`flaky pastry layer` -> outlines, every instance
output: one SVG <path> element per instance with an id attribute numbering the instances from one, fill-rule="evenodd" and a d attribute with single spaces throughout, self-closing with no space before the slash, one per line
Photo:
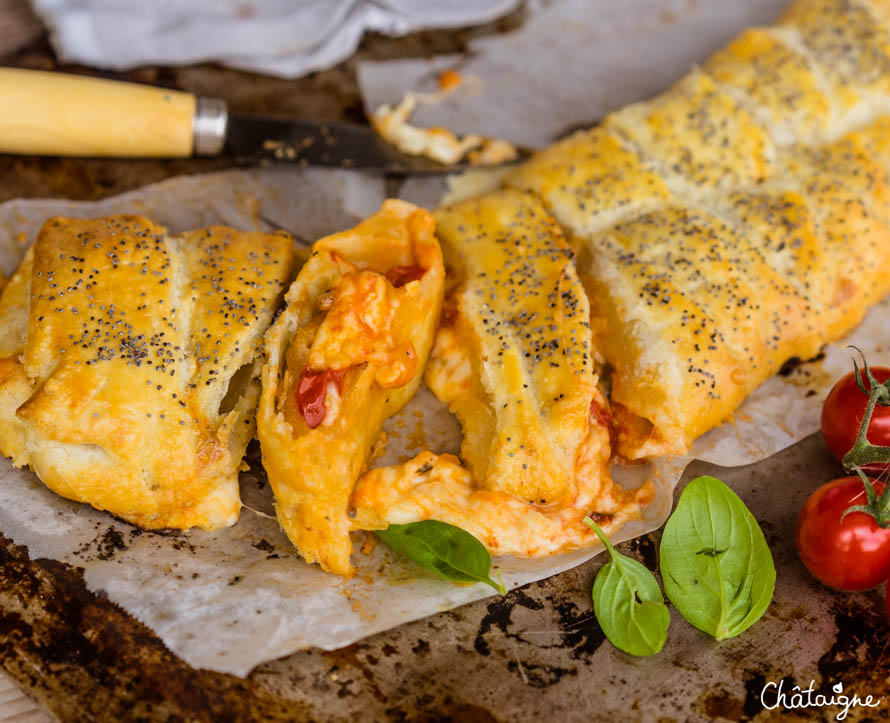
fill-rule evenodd
<path id="1" fill-rule="evenodd" d="M 49 488 L 70 499 L 85 502 L 146 528 L 216 528 L 236 522 L 240 509 L 237 475 L 254 428 L 253 414 L 259 395 L 258 345 L 293 271 L 293 241 L 288 235 L 241 232 L 220 226 L 174 235 L 141 216 L 114 216 L 95 220 L 57 218 L 48 220 L 0 298 L 0 450 L 18 466 L 29 466 Z"/>

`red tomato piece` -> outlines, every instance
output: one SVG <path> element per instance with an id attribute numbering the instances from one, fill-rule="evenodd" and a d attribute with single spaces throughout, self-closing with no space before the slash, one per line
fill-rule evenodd
<path id="1" fill-rule="evenodd" d="M 425 274 L 426 269 L 416 265 L 409 266 L 396 266 L 391 268 L 386 274 L 386 278 L 397 288 L 403 286 L 411 281 L 418 280 Z"/>
<path id="2" fill-rule="evenodd" d="M 326 412 L 325 401 L 328 383 L 333 382 L 339 392 L 342 392 L 343 370 L 337 370 L 327 369 L 318 371 L 305 368 L 301 375 L 296 395 L 299 410 L 309 428 L 313 429 L 319 426 L 323 420 Z"/>
<path id="3" fill-rule="evenodd" d="M 852 511 L 840 520 L 850 506 L 868 504 L 863 482 L 855 475 L 834 480 L 820 487 L 809 497 L 801 511 L 796 528 L 796 541 L 800 558 L 811 573 L 824 584 L 840 590 L 851 591 L 870 589 L 890 578 L 890 529 L 881 528 L 872 516 L 860 511 Z M 884 482 L 872 481 L 878 497 L 884 490 Z"/>
<path id="4" fill-rule="evenodd" d="M 840 379 L 831 390 L 823 405 L 821 419 L 821 426 L 823 437 L 831 453 L 840 461 L 854 446 L 869 398 L 858 388 L 854 373 L 849 373 Z M 865 438 L 875 446 L 890 446 L 890 407 L 876 405 Z M 870 367 L 871 371 L 878 382 L 882 383 L 890 377 L 890 368 L 882 367 Z M 864 467 L 865 471 L 876 472 L 890 468 L 888 464 L 875 464 Z M 866 389 L 871 389 L 869 381 L 863 372 L 862 379 Z"/>
<path id="5" fill-rule="evenodd" d="M 611 424 L 612 416 L 607 404 L 604 404 L 598 396 L 594 396 L 591 402 L 590 409 L 590 414 L 591 418 L 601 425 L 608 428 Z"/>

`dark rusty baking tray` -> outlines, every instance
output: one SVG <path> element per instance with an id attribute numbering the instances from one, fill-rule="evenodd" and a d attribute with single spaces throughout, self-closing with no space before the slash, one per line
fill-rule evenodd
<path id="1" fill-rule="evenodd" d="M 806 687 L 812 679 L 823 692 L 840 681 L 848 692 L 883 697 L 890 686 L 890 643 L 882 590 L 856 594 L 834 593 L 813 581 L 797 559 L 793 541 L 796 513 L 813 485 L 840 472 L 817 435 L 760 464 L 728 470 L 694 462 L 680 486 L 699 473 L 716 474 L 738 490 L 762 525 L 776 561 L 778 577 L 775 599 L 763 619 L 739 638 L 717 643 L 673 615 L 668 642 L 660 655 L 640 660 L 616 651 L 606 641 L 592 614 L 589 593 L 599 558 L 553 578 L 512 591 L 506 597 L 482 601 L 403 626 L 334 652 L 306 651 L 260 666 L 246 679 L 193 669 L 171 654 L 151 632 L 102 596 L 87 591 L 78 570 L 51 560 L 29 560 L 27 551 L 4 540 L 0 550 L 0 663 L 36 699 L 65 721 L 170 720 L 478 720 L 483 721 L 580 720 L 768 720 L 779 713 L 762 710 L 760 694 L 767 681 Z M 649 567 L 655 569 L 658 532 L 620 546 Z M 832 719 L 837 709 L 802 711 L 806 720 Z M 889 702 L 872 712 L 874 720 L 887 717 Z M 848 720 L 862 720 L 863 708 L 851 710 Z"/>

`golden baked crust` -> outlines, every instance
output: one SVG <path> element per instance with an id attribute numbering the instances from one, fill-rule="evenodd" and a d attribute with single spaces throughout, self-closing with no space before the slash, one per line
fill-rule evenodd
<path id="1" fill-rule="evenodd" d="M 676 192 L 694 195 L 697 188 L 715 189 L 762 183 L 774 174 L 775 149 L 772 137 L 750 110 L 732 94 L 703 72 L 693 71 L 663 94 L 649 101 L 631 105 L 608 116 L 602 126 L 626 138 L 663 177 L 668 177 Z"/>
<path id="2" fill-rule="evenodd" d="M 89 503 L 145 528 L 216 528 L 236 522 L 240 509 L 237 475 L 246 445 L 253 433 L 253 412 L 259 395 L 257 347 L 293 270 L 293 243 L 288 235 L 241 232 L 219 226 L 175 236 L 141 216 L 115 216 L 96 220 L 57 218 L 48 220 L 0 299 L 0 450 L 18 466 L 29 465 L 48 487 L 68 498 Z"/>
<path id="3" fill-rule="evenodd" d="M 257 418 L 264 465 L 275 495 L 277 520 L 306 561 L 319 563 L 323 569 L 343 575 L 352 575 L 350 530 L 355 528 L 348 509 L 353 486 L 365 467 L 384 420 L 399 410 L 416 392 L 428 357 L 442 304 L 444 269 L 432 214 L 403 201 L 387 200 L 379 212 L 352 229 L 319 240 L 286 297 L 287 307 L 267 333 L 265 341 L 266 360 L 262 372 L 263 387 Z M 311 428 L 296 399 L 306 371 L 342 370 L 341 390 L 326 381 L 323 418 Z M 395 268 L 423 270 L 420 278 L 400 285 L 389 280 Z"/>
<path id="4" fill-rule="evenodd" d="M 861 113 L 868 117 L 874 117 L 875 106 L 882 108 L 890 89 L 890 9 L 884 0 L 797 0 L 788 7 L 779 19 L 778 30 L 792 33 L 801 50 L 810 58 L 829 93 L 836 101 L 840 113 Z"/>
<path id="5" fill-rule="evenodd" d="M 443 319 L 425 377 L 430 388 L 460 418 L 464 436 L 461 453 L 466 469 L 452 456 L 425 452 L 399 467 L 374 469 L 360 480 L 353 497 L 358 527 L 376 528 L 426 519 L 441 520 L 469 530 L 494 553 L 527 556 L 552 554 L 592 544 L 596 537 L 580 520 L 594 511 L 611 531 L 636 515 L 652 493 L 649 487 L 627 494 L 611 481 L 608 466 L 611 450 L 607 408 L 598 388 L 591 353 L 589 307 L 561 231 L 530 193 L 504 191 L 438 210 L 436 218 L 450 276 L 457 285 L 446 300 Z"/>
<path id="6" fill-rule="evenodd" d="M 618 453 L 630 458 L 686 452 L 694 438 L 726 419 L 748 394 L 792 357 L 811 358 L 825 342 L 842 335 L 860 320 L 868 307 L 890 291 L 890 196 L 887 116 L 890 106 L 890 6 L 876 0 L 798 0 L 774 27 L 749 30 L 662 95 L 609 115 L 600 126 L 545 150 L 505 178 L 505 185 L 534 192 L 566 232 L 591 303 L 595 350 L 609 368 Z"/>
<path id="7" fill-rule="evenodd" d="M 658 208 L 670 199 L 671 192 L 666 182 L 639 153 L 614 131 L 600 126 L 586 131 L 580 131 L 536 154 L 508 175 L 508 185 L 514 188 L 533 191 L 547 204 L 548 210 L 557 220 L 572 219 L 571 231 L 579 235 L 591 234 L 609 227 L 622 218 Z"/>
<path id="8" fill-rule="evenodd" d="M 597 303 L 593 312 L 596 343 L 612 367 L 611 401 L 616 415 L 619 449 L 634 448 L 641 455 L 684 452 L 688 443 L 730 413 L 766 377 L 797 351 L 793 344 L 801 335 L 803 301 L 741 233 L 719 218 L 705 211 L 671 207 L 635 218 L 595 236 L 581 250 L 579 265 L 584 271 L 588 292 Z M 627 428 L 626 409 L 652 424 Z"/>
<path id="9" fill-rule="evenodd" d="M 829 135 L 836 116 L 833 111 L 834 102 L 809 60 L 795 48 L 796 34 L 788 28 L 753 28 L 744 32 L 726 47 L 713 55 L 701 68 L 727 91 L 740 99 L 751 99 L 747 106 L 768 124 L 770 131 L 782 143 L 794 143 L 799 137 L 821 138 Z"/>

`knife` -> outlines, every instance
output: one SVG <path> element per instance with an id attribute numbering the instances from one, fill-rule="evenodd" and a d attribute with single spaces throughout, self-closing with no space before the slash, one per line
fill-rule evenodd
<path id="1" fill-rule="evenodd" d="M 396 173 L 438 173 L 454 171 L 463 165 L 446 165 L 421 157 L 402 154 L 367 126 L 347 123 L 323 123 L 292 118 L 230 114 L 224 101 L 152 86 L 51 72 L 0 67 L 0 153 L 59 156 L 137 158 L 153 157 L 176 158 L 228 154 L 239 164 L 291 163 L 368 169 Z"/>

